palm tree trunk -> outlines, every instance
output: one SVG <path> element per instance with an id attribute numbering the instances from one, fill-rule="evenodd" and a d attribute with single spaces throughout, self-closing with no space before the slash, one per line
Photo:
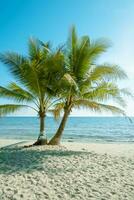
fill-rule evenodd
<path id="1" fill-rule="evenodd" d="M 36 145 L 43 145 L 47 144 L 47 139 L 45 133 L 45 114 L 41 114 L 43 115 L 40 115 L 40 131 L 37 141 L 33 144 Z"/>
<path id="2" fill-rule="evenodd" d="M 59 145 L 60 143 L 61 138 L 66 124 L 68 117 L 70 113 L 70 109 L 66 109 L 65 111 L 62 119 L 58 129 L 56 133 L 49 142 L 48 144 L 51 145 Z"/>
<path id="3" fill-rule="evenodd" d="M 42 137 L 44 137 L 45 133 L 44 131 L 45 125 L 45 117 L 43 116 L 44 117 L 40 117 L 40 133 L 38 139 Z"/>

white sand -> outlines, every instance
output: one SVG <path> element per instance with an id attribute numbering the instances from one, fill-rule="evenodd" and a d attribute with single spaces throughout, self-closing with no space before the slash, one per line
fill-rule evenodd
<path id="1" fill-rule="evenodd" d="M 129 158 L 134 157 L 134 143 L 87 143 L 69 142 L 64 142 L 63 141 L 62 146 L 65 146 L 68 150 L 75 151 L 79 151 L 94 152 L 98 154 L 104 154 L 106 153 L 113 156 L 121 156 Z M 16 144 L 23 146 L 26 144 L 28 145 L 33 143 L 34 142 L 33 140 L 29 140 L 26 142 L 22 140 L 18 140 L 4 139 L 0 139 L 0 147 L 4 147 L 10 145 L 8 146 Z M 21 143 L 23 144 L 18 144 Z"/>
<path id="2" fill-rule="evenodd" d="M 64 143 L 64 147 L 35 147 L 24 149 L 12 146 L 11 148 L 0 150 L 0 199 L 5 200 L 17 200 L 21 199 L 28 200 L 57 200 L 61 199 L 68 200 L 105 200 L 109 199 L 114 200 L 134 200 L 134 144 L 92 144 L 70 143 Z"/>
<path id="3" fill-rule="evenodd" d="M 104 154 L 106 153 L 113 156 L 122 156 L 132 158 L 130 157 L 134 158 L 134 143 L 84 143 L 66 142 L 68 143 L 64 143 L 64 144 L 68 149 L 76 151 L 77 149 L 78 151 L 82 150 L 90 152 L 93 151 L 98 154 Z"/>
<path id="4" fill-rule="evenodd" d="M 0 147 L 2 147 L 14 144 L 22 141 L 20 140 L 16 140 L 4 139 L 0 139 Z"/>

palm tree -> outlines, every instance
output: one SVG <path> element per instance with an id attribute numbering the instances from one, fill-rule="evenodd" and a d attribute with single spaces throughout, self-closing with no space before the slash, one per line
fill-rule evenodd
<path id="1" fill-rule="evenodd" d="M 0 55 L 0 59 L 3 63 L 7 65 L 9 70 L 15 78 L 16 82 L 12 82 L 6 87 L 0 86 L 0 97 L 7 98 L 16 102 L 12 104 L 8 104 L 0 105 L 0 117 L 7 114 L 12 113 L 24 107 L 33 109 L 38 114 L 40 121 L 40 132 L 37 140 L 34 144 L 36 145 L 41 144 L 47 144 L 47 139 L 45 133 L 45 120 L 46 114 L 50 108 L 55 104 L 58 99 L 54 98 L 55 94 L 56 94 L 52 87 L 58 80 L 60 76 L 59 73 L 62 74 L 63 67 L 62 64 L 64 60 L 62 55 L 59 49 L 54 52 L 50 50 L 50 44 L 48 43 L 44 44 L 42 41 L 30 39 L 28 47 L 28 56 L 23 56 L 16 53 L 8 52 Z"/>
<path id="2" fill-rule="evenodd" d="M 124 111 L 120 108 L 110 104 L 109 106 L 108 100 L 112 100 L 121 106 L 125 106 L 125 103 L 123 99 L 123 95 L 131 95 L 126 89 L 119 89 L 116 81 L 119 79 L 123 79 L 127 77 L 124 71 L 117 65 L 105 64 L 98 65 L 96 61 L 100 55 L 106 51 L 109 45 L 107 44 L 105 40 L 98 40 L 92 43 L 87 35 L 79 39 L 78 38 L 74 27 L 73 27 L 69 38 L 65 52 L 66 73 L 64 74 L 64 78 L 61 83 L 63 87 L 60 87 L 60 94 L 62 101 L 57 103 L 54 110 L 52 110 L 56 118 L 60 115 L 61 111 L 63 111 L 63 116 L 60 124 L 58 129 L 56 133 L 52 138 L 49 143 L 51 145 L 57 145 L 59 144 L 69 115 L 73 108 L 78 108 L 82 107 L 90 110 L 99 112 L 104 111 L 110 111 L 115 114 L 121 114 L 125 115 Z"/>

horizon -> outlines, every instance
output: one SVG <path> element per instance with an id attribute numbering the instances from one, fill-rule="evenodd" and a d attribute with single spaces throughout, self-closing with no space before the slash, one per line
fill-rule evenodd
<path id="1" fill-rule="evenodd" d="M 134 28 L 133 24 L 134 18 L 134 0 L 114 0 L 109 2 L 106 0 L 99 1 L 95 0 L 83 0 L 70 0 L 66 1 L 58 0 L 57 1 L 51 0 L 35 0 L 31 1 L 23 0 L 18 1 L 16 0 L 6 0 L 1 2 L 0 25 L 1 25 L 0 52 L 10 51 L 14 51 L 25 55 L 27 51 L 27 42 L 29 37 L 33 36 L 45 41 L 51 40 L 55 48 L 59 44 L 63 44 L 67 39 L 68 33 L 71 25 L 75 25 L 79 36 L 85 35 L 89 35 L 91 39 L 106 38 L 110 40 L 113 46 L 98 60 L 99 63 L 106 62 L 118 64 L 125 70 L 128 75 L 129 79 L 121 82 L 120 87 L 129 87 L 133 93 L 134 91 L 131 87 L 134 83 L 134 66 L 133 68 L 134 58 L 133 54 L 134 50 L 133 43 Z M 114 115 L 104 113 L 100 114 L 81 109 L 79 110 L 73 110 L 71 117 L 106 117 Z M 4 86 L 14 79 L 7 71 L 5 66 L 0 62 L 0 73 L 1 77 L 0 81 L 0 85 Z M 126 98 L 128 106 L 125 110 L 127 115 L 133 117 L 134 115 L 134 102 L 132 99 Z M 24 109 L 11 116 L 27 116 L 31 117 L 36 116 L 34 112 L 28 109 Z M 8 100 L 0 99 L 0 105 L 9 102 Z"/>
<path id="2" fill-rule="evenodd" d="M 73 116 L 71 115 L 67 118 L 74 117 L 86 117 L 91 118 L 89 117 L 97 118 L 101 117 L 102 118 L 107 118 L 105 117 L 112 118 L 113 117 L 118 118 L 122 118 L 126 119 L 126 117 L 122 116 L 114 116 L 116 115 L 110 116 L 98 116 L 100 115 L 96 116 Z M 10 116 L 6 115 L 8 116 L 4 116 L 0 118 L 7 118 L 5 117 L 12 118 L 10 117 L 14 118 L 17 117 L 15 118 L 20 117 L 31 117 L 38 118 L 38 116 L 33 115 L 35 116 L 24 115 L 26 116 L 22 115 L 16 115 L 12 116 L 14 115 Z M 54 118 L 54 116 L 46 116 L 46 118 L 49 117 Z M 128 116 L 133 118 L 134 116 Z M 62 116 L 59 117 L 62 118 Z"/>

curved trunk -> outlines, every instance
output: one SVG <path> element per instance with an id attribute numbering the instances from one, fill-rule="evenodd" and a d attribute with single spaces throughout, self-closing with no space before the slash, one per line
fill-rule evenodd
<path id="1" fill-rule="evenodd" d="M 51 145 L 59 145 L 60 143 L 61 138 L 66 124 L 68 117 L 70 113 L 70 109 L 66 109 L 65 111 L 62 119 L 59 127 L 56 133 L 49 142 L 48 144 Z"/>
<path id="2" fill-rule="evenodd" d="M 47 144 L 47 139 L 45 133 L 45 114 L 43 113 L 44 114 L 40 114 L 40 131 L 37 141 L 33 144 L 36 145 L 43 145 Z"/>

